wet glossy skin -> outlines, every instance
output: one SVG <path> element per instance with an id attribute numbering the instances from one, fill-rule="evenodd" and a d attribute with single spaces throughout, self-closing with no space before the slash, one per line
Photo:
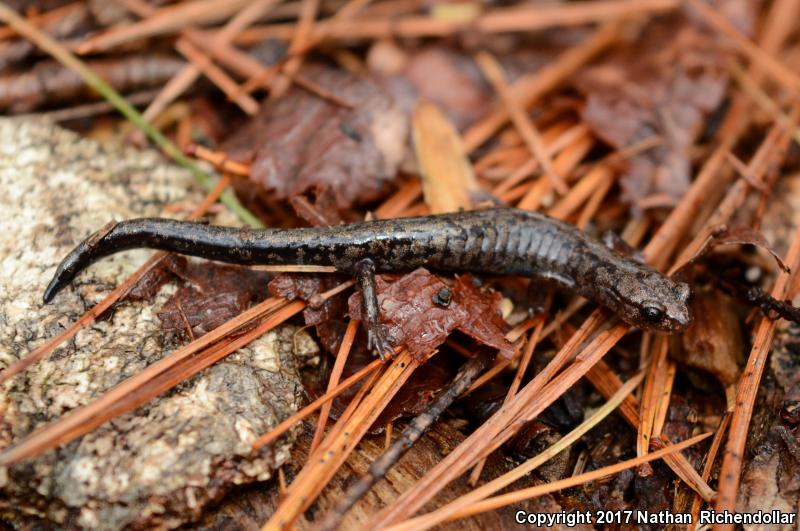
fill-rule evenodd
<path id="1" fill-rule="evenodd" d="M 556 283 L 609 308 L 630 324 L 646 329 L 670 333 L 680 332 L 692 322 L 687 303 L 691 293 L 688 285 L 676 282 L 643 264 L 617 253 L 574 227 L 540 214 L 514 209 L 488 209 L 423 217 L 382 220 L 323 228 L 279 229 L 237 229 L 163 219 L 135 219 L 108 226 L 81 243 L 62 261 L 44 295 L 45 302 L 49 301 L 83 269 L 98 259 L 122 250 L 141 247 L 153 248 L 237 264 L 330 265 L 343 272 L 356 273 L 360 262 L 370 260 L 376 272 L 394 272 L 424 267 L 440 271 L 526 276 Z"/>

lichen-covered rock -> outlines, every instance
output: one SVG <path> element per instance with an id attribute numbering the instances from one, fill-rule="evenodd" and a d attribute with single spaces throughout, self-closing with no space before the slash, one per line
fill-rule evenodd
<path id="1" fill-rule="evenodd" d="M 137 410 L 114 419 L 76 441 L 0 472 L 0 509 L 8 515 L 44 518 L 60 527 L 115 529 L 126 527 L 174 527 L 198 515 L 207 502 L 219 497 L 232 485 L 265 479 L 288 457 L 289 441 L 251 457 L 250 448 L 253 439 L 296 411 L 303 395 L 297 372 L 298 359 L 312 355 L 318 349 L 309 336 L 289 325 L 275 330 Z M 0 272 L 0 368 L 5 367 L 63 330 L 143 263 L 151 252 L 140 250 L 117 254 L 92 266 L 49 305 L 43 305 L 40 297 L 56 265 L 72 246 L 110 220 L 142 216 L 169 216 L 167 205 L 197 203 L 203 196 L 186 172 L 164 162 L 159 153 L 99 145 L 46 122 L 0 119 Z M 108 319 L 95 322 L 34 366 L 7 382 L 0 391 L 0 446 L 7 446 L 35 429 L 100 396 L 103 392 L 168 354 L 178 346 L 175 337 L 162 334 L 155 312 L 175 288 L 167 285 L 154 301 L 121 303 Z M 213 223 L 235 224 L 230 214 L 220 214 Z"/>

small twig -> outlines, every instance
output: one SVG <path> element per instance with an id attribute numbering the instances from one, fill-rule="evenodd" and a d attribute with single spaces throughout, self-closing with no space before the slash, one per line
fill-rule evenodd
<path id="1" fill-rule="evenodd" d="M 408 351 L 404 349 L 387 365 L 384 373 L 376 381 L 374 386 L 348 417 L 342 417 L 288 488 L 286 496 L 278 506 L 262 529 L 266 531 L 287 529 L 291 527 L 302 512 L 308 508 L 336 473 L 391 399 L 419 366 L 421 362 L 412 357 Z"/>
<path id="2" fill-rule="evenodd" d="M 701 16 L 705 23 L 716 31 L 729 39 L 741 53 L 790 92 L 796 94 L 800 89 L 800 77 L 784 65 L 772 55 L 746 37 L 724 16 L 711 6 L 700 0 L 687 0 L 694 11 Z"/>
<path id="3" fill-rule="evenodd" d="M 531 106 L 538 99 L 561 83 L 569 76 L 599 53 L 616 41 L 621 34 L 619 22 L 609 22 L 596 31 L 593 35 L 562 54 L 554 61 L 533 74 L 524 75 L 510 87 L 510 91 L 515 100 L 524 108 Z M 464 145 L 469 153 L 488 140 L 491 136 L 505 124 L 509 117 L 508 111 L 501 107 L 495 109 L 468 129 L 463 136 Z"/>
<path id="4" fill-rule="evenodd" d="M 269 97 L 272 99 L 276 99 L 282 96 L 290 87 L 294 77 L 302 65 L 304 60 L 304 54 L 301 50 L 305 49 L 306 43 L 310 41 L 315 21 L 317 17 L 320 5 L 320 0 L 302 0 L 303 3 L 300 16 L 296 27 L 296 31 L 289 48 L 288 53 L 289 57 L 283 66 L 281 73 L 273 81 Z"/>
<path id="5" fill-rule="evenodd" d="M 268 68 L 261 68 L 252 75 L 243 86 L 243 91 L 250 92 L 259 87 L 269 87 L 281 70 L 297 57 L 302 57 L 317 45 L 326 35 L 326 30 L 316 32 L 320 25 L 312 25 L 317 13 L 310 13 L 310 5 L 306 2 L 302 2 L 298 18 L 302 21 L 305 16 L 314 15 L 309 22 L 309 26 L 302 36 L 302 42 L 298 41 L 301 29 L 298 24 L 291 23 L 291 37 L 293 44 L 283 61 Z M 335 27 L 340 24 L 355 16 L 371 0 L 349 0 L 343 7 L 339 9 L 327 23 L 326 28 Z M 298 42 L 295 48 L 294 41 Z M 293 65 L 291 69 L 297 69 Z"/>
<path id="6" fill-rule="evenodd" d="M 229 160 L 224 152 L 211 150 L 202 146 L 194 144 L 190 144 L 185 147 L 186 154 L 210 163 L 215 166 L 218 170 L 233 174 L 238 176 L 247 177 L 250 175 L 250 166 L 240 162 Z"/>
<path id="7" fill-rule="evenodd" d="M 329 391 L 284 421 L 267 433 L 259 437 L 252 445 L 254 451 L 273 441 L 279 437 L 294 425 L 354 385 L 366 376 L 373 373 L 382 366 L 382 362 L 379 358 L 372 362 L 340 383 L 337 387 Z"/>
<path id="8" fill-rule="evenodd" d="M 686 458 L 679 454 L 675 454 L 664 459 L 667 465 L 691 488 L 704 500 L 711 501 L 715 495 L 715 491 L 709 487 L 705 479 L 696 472 L 694 467 Z M 587 377 L 595 388 L 605 397 L 610 397 L 623 385 L 619 378 L 601 360 L 587 373 Z M 631 427 L 636 428 L 641 424 L 638 412 L 640 402 L 630 394 L 620 408 L 620 412 Z M 672 442 L 662 434 L 660 437 L 651 439 L 651 444 L 661 447 Z"/>
<path id="9" fill-rule="evenodd" d="M 726 412 L 723 416 L 715 433 L 709 450 L 706 455 L 706 459 L 701 476 L 704 481 L 707 481 L 712 472 L 718 451 L 726 434 L 731 417 L 730 412 Z M 691 507 L 692 522 L 686 531 L 695 531 L 697 525 L 699 512 L 704 501 L 702 497 L 696 493 Z"/>
<path id="10" fill-rule="evenodd" d="M 716 277 L 713 282 L 726 292 L 734 297 L 760 309 L 764 316 L 772 320 L 780 318 L 796 323 L 800 323 L 800 308 L 793 306 L 790 300 L 783 301 L 777 299 L 766 293 L 760 288 L 756 286 L 746 287 Z"/>
<path id="11" fill-rule="evenodd" d="M 15 445 L 5 449 L 0 454 L 0 465 L 8 465 L 38 455 L 42 452 L 74 440 L 115 416 L 131 410 L 181 381 L 169 378 L 166 385 L 159 385 L 170 371 L 177 370 L 187 377 L 201 370 L 215 361 L 245 345 L 303 309 L 304 304 L 298 301 L 276 308 L 273 298 L 264 302 L 173 353 L 113 387 L 93 402 L 71 411 L 54 422 L 32 432 Z M 259 318 L 270 311 L 269 316 L 255 329 L 220 347 L 216 342 L 243 324 Z"/>
<path id="12" fill-rule="evenodd" d="M 215 64 L 204 54 L 197 49 L 191 42 L 186 39 L 179 39 L 175 45 L 175 49 L 179 52 L 197 68 L 222 91 L 223 91 L 228 98 L 234 102 L 247 114 L 252 116 L 258 113 L 259 105 L 250 95 L 242 92 L 236 82 L 224 71 Z"/>
<path id="13" fill-rule="evenodd" d="M 114 106 L 107 101 L 100 101 L 91 103 L 81 104 L 50 111 L 46 111 L 17 115 L 21 118 L 37 117 L 40 118 L 44 117 L 55 122 L 66 122 L 66 121 L 92 117 L 96 115 L 112 112 L 116 110 Z M 158 94 L 158 90 L 146 90 L 127 95 L 127 100 L 133 105 L 141 106 L 150 103 Z"/>
<path id="14" fill-rule="evenodd" d="M 660 399 L 660 392 L 663 387 L 668 353 L 668 343 L 665 336 L 658 336 L 653 343 L 650 352 L 649 366 L 642 396 L 640 414 L 640 420 L 637 432 L 637 455 L 642 456 L 649 452 L 651 436 L 653 436 Z"/>
<path id="15" fill-rule="evenodd" d="M 532 472 L 571 446 L 619 407 L 634 389 L 638 387 L 644 376 L 641 372 L 619 387 L 607 402 L 582 423 L 541 453 L 529 459 L 524 463 L 483 485 L 438 508 L 431 512 L 407 521 L 400 525 L 398 530 L 403 529 L 413 529 L 421 531 L 450 520 L 451 515 L 488 497 Z"/>
<path id="16" fill-rule="evenodd" d="M 449 385 L 436 398 L 425 411 L 413 419 L 398 438 L 378 459 L 373 462 L 364 476 L 354 484 L 350 486 L 335 507 L 328 512 L 317 529 L 327 531 L 335 529 L 352 506 L 378 481 L 384 476 L 387 472 L 440 416 L 469 386 L 485 365 L 485 357 L 478 356 L 468 360 L 462 367 Z"/>
<path id="17" fill-rule="evenodd" d="M 554 3 L 531 2 L 523 5 L 492 9 L 475 17 L 466 17 L 458 19 L 421 15 L 409 15 L 401 17 L 372 15 L 349 21 L 337 21 L 335 16 L 320 22 L 312 35 L 319 40 L 323 37 L 333 40 L 404 38 L 443 37 L 465 31 L 488 35 L 513 32 L 530 32 L 556 27 L 580 26 L 628 17 L 653 15 L 674 10 L 681 4 L 675 0 L 593 0 L 589 1 Z M 288 40 L 294 35 L 295 23 L 279 23 L 252 28 L 240 36 L 239 44 L 252 44 L 269 38 Z"/>
<path id="18" fill-rule="evenodd" d="M 792 136 L 795 142 L 800 146 L 800 129 L 792 121 L 789 115 L 782 111 L 772 98 L 766 93 L 740 65 L 736 63 L 732 63 L 729 70 L 741 87 L 744 93 L 748 95 L 760 108 L 768 113 L 777 121 L 781 122 L 784 126 L 792 128 Z"/>
<path id="19" fill-rule="evenodd" d="M 257 19 L 271 10 L 281 0 L 257 0 L 251 2 L 237 13 L 220 29 L 209 36 L 204 33 L 193 28 L 186 28 L 181 34 L 192 42 L 194 46 L 201 47 L 207 45 L 214 49 L 225 47 L 230 41 L 234 37 Z M 194 83 L 201 73 L 199 68 L 193 64 L 188 64 L 165 85 L 163 89 L 152 103 L 143 113 L 145 120 L 152 121 L 165 109 L 168 104 L 178 97 Z M 139 16 L 144 18 L 155 12 L 155 8 L 150 6 L 136 6 L 130 5 L 129 8 L 135 11 Z M 239 97 L 240 93 L 238 86 L 234 94 L 235 99 Z"/>
<path id="20" fill-rule="evenodd" d="M 591 150 L 595 143 L 594 138 L 589 135 L 582 135 L 573 143 L 559 153 L 553 161 L 554 168 L 562 175 L 568 175 L 574 171 L 581 161 Z M 545 176 L 541 176 L 532 183 L 519 201 L 517 207 L 522 209 L 537 210 L 541 207 L 543 201 L 553 188 L 550 179 Z"/>

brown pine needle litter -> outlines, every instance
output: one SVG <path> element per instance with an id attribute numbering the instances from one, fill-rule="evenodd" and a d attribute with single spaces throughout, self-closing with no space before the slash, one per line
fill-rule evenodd
<path id="1" fill-rule="evenodd" d="M 130 16 L 68 38 L 52 26 L 83 8 L 77 3 L 21 16 L 0 2 L 0 40 L 10 43 L 26 38 L 81 76 L 111 104 L 147 134 L 166 154 L 188 167 L 210 193 L 188 218 L 200 219 L 218 199 L 254 228 L 269 219 L 293 225 L 289 204 L 303 220 L 378 219 L 459 211 L 500 204 L 539 211 L 593 233 L 608 228 L 642 251 L 633 257 L 703 287 L 733 253 L 708 251 L 724 228 L 770 228 L 767 240 L 789 233 L 779 244 L 788 269 L 758 279 L 776 301 L 792 300 L 800 289 L 800 228 L 774 227 L 771 209 L 786 202 L 776 190 L 796 168 L 800 113 L 800 56 L 796 32 L 800 0 L 774 0 L 755 19 L 705 0 L 607 0 L 499 5 L 474 2 L 430 5 L 411 0 L 280 1 L 196 0 L 168 3 L 124 0 L 118 4 Z M 525 315 L 515 295 L 528 284 L 512 279 L 489 279 L 511 324 L 498 334 L 510 343 L 506 357 L 491 358 L 495 351 L 457 333 L 421 356 L 400 345 L 388 361 L 358 359 L 360 321 L 344 314 L 330 373 L 311 394 L 318 397 L 252 443 L 254 455 L 304 422 L 309 436 L 300 459 L 281 465 L 281 494 L 259 522 L 266 529 L 307 528 L 426 529 L 559 492 L 550 501 L 569 500 L 569 488 L 583 485 L 588 494 L 623 470 L 636 469 L 623 487 L 645 478 L 674 483 L 671 510 L 692 513 L 695 527 L 702 508 L 736 512 L 748 481 L 748 458 L 754 451 L 759 396 L 773 343 L 784 331 L 783 321 L 755 313 L 740 323 L 749 357 L 725 389 L 732 400 L 729 411 L 694 410 L 698 396 L 685 394 L 689 370 L 676 357 L 682 338 L 640 332 L 585 300 L 547 291 L 546 312 Z M 327 109 L 311 129 L 323 129 L 332 115 L 351 153 L 380 142 L 357 127 L 371 101 L 314 73 L 322 59 L 331 68 L 361 81 L 380 76 L 380 91 L 398 80 L 411 81 L 417 100 L 403 102 L 405 153 L 380 154 L 395 161 L 397 177 L 382 192 L 354 205 L 335 204 L 341 189 L 327 195 L 323 186 L 277 199 L 260 192 L 277 184 L 264 179 L 265 167 L 289 183 L 319 142 L 302 140 L 296 153 L 263 155 L 284 134 L 264 133 L 276 122 L 293 135 L 307 107 Z M 73 441 L 98 426 L 148 402 L 274 328 L 325 301 L 344 295 L 356 282 L 339 282 L 307 303 L 272 296 L 197 339 L 182 306 L 178 308 L 192 341 L 90 402 L 19 438 L 0 452 L 0 465 L 9 466 Z M 151 102 L 142 115 L 75 55 L 114 57 L 153 43 L 185 61 L 141 101 Z M 167 255 L 159 252 L 77 321 L 0 372 L 0 385 L 19 375 L 102 316 Z M 431 428 L 452 423 L 466 437 L 432 465 L 394 485 L 390 470 Z M 409 388 L 446 355 L 458 361 L 460 376 L 433 389 L 426 409 L 402 411 L 410 422 L 388 414 Z M 335 502 L 330 501 L 365 442 L 377 427 L 385 427 L 385 453 Z M 239 119 L 264 120 L 251 141 L 259 144 L 250 157 L 218 140 L 246 121 L 223 122 L 221 111 L 192 109 L 190 104 L 231 108 Z M 593 437 L 601 421 L 628 428 L 631 444 L 593 470 L 583 473 L 585 461 L 606 448 Z M 568 427 L 551 427 L 547 416 L 580 389 L 593 390 L 594 409 Z M 315 154 L 314 180 L 334 166 L 355 190 L 369 181 L 336 166 L 337 140 Z M 676 31 L 662 48 L 639 51 L 660 37 L 649 26 L 685 17 L 695 32 Z M 559 42 L 534 68 L 508 50 L 531 47 L 538 40 Z M 495 408 L 466 428 L 468 400 L 479 401 L 499 387 Z M 513 465 L 518 441 L 538 431 L 557 435 Z M 308 275 L 334 273 L 334 267 L 261 265 L 253 270 Z M 469 79 L 450 72 L 456 49 L 481 84 L 473 93 L 462 93 Z M 551 477 L 543 470 L 573 449 L 584 453 Z M 726 103 L 706 109 L 704 103 L 718 81 Z M 693 430 L 677 431 L 674 415 L 694 413 Z M 457 103 L 430 81 L 442 72 Z M 702 70 L 706 46 L 717 50 L 710 73 Z M 216 182 L 191 159 L 213 166 L 224 177 Z M 261 187 L 243 206 L 232 192 Z M 755 269 L 763 257 L 757 253 L 735 255 Z M 680 183 L 671 156 L 681 156 L 686 180 Z M 396 125 L 375 121 L 369 133 L 386 132 Z M 642 54 L 647 80 L 637 79 Z M 100 112 L 77 107 L 69 116 Z M 691 84 L 707 74 L 710 87 Z M 500 469 L 491 462 L 499 455 L 506 459 Z M 298 100 L 296 114 L 281 115 Z M 686 73 L 684 77 L 663 76 L 663 71 Z"/>

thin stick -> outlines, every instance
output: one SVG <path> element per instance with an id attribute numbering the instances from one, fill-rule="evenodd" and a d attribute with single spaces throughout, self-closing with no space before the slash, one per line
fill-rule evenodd
<path id="1" fill-rule="evenodd" d="M 572 145 L 578 143 L 584 137 L 589 136 L 588 126 L 584 124 L 577 124 L 563 131 L 554 138 L 551 133 L 555 130 L 557 131 L 557 127 L 552 127 L 544 131 L 542 135 L 546 143 L 547 153 L 551 158 L 562 150 L 566 150 Z M 535 172 L 539 166 L 538 158 L 532 157 L 518 167 L 506 178 L 497 185 L 491 192 L 498 197 L 503 197 L 514 187 Z M 478 169 L 478 162 L 475 166 L 477 173 Z"/>
<path id="2" fill-rule="evenodd" d="M 355 483 L 350 486 L 335 507 L 329 510 L 319 526 L 319 531 L 329 531 L 335 529 L 347 513 L 375 483 L 385 476 L 387 472 L 413 445 L 421 436 L 439 417 L 469 386 L 485 365 L 485 357 L 476 357 L 468 360 L 451 382 L 428 407 L 426 411 L 415 417 L 403 431 L 397 440 L 377 459 L 370 466 L 366 474 Z"/>
<path id="3" fill-rule="evenodd" d="M 333 266 L 327 266 L 291 264 L 287 264 L 285 265 L 262 265 L 252 266 L 249 268 L 255 271 L 272 272 L 288 272 L 311 273 L 334 273 L 338 270 Z"/>
<path id="4" fill-rule="evenodd" d="M 663 387 L 668 351 L 668 343 L 665 336 L 660 335 L 653 342 L 649 362 L 649 366 L 642 396 L 639 417 L 640 421 L 637 432 L 637 455 L 641 456 L 649 453 L 651 435 L 653 435 L 653 427 L 656 421 L 657 405 L 660 399 L 660 392 Z"/>
<path id="5" fill-rule="evenodd" d="M 226 95 L 229 99 L 235 103 L 247 114 L 252 116 L 258 113 L 259 105 L 250 95 L 242 92 L 235 81 L 224 71 L 216 65 L 204 54 L 186 39 L 179 39 L 175 45 L 175 49 L 185 57 L 192 63 Z"/>
<path id="6" fill-rule="evenodd" d="M 229 160 L 226 153 L 219 151 L 214 151 L 199 145 L 194 144 L 190 144 L 185 147 L 187 155 L 203 160 L 212 164 L 219 170 L 239 176 L 250 177 L 250 166 L 240 162 Z"/>
<path id="7" fill-rule="evenodd" d="M 666 360 L 665 375 L 663 379 L 663 386 L 660 391 L 658 403 L 656 410 L 655 421 L 653 425 L 652 432 L 652 437 L 660 437 L 665 423 L 668 412 L 676 374 L 677 366 L 675 362 L 668 358 Z"/>
<path id="8" fill-rule="evenodd" d="M 293 42 L 297 42 L 297 46 L 291 46 L 290 52 L 284 60 L 268 68 L 262 68 L 252 75 L 243 86 L 242 90 L 250 92 L 259 87 L 269 88 L 274 79 L 288 63 L 296 57 L 302 57 L 310 51 L 326 37 L 330 28 L 335 27 L 353 17 L 365 6 L 371 1 L 369 0 L 349 0 L 342 8 L 338 10 L 328 22 L 324 29 L 318 32 L 313 31 L 320 28 L 319 24 L 313 25 L 314 20 L 318 6 L 313 6 L 306 2 L 301 3 L 300 21 L 307 20 L 308 25 L 307 30 L 300 29 L 299 24 L 291 24 L 291 34 L 290 38 Z"/>
<path id="9" fill-rule="evenodd" d="M 107 50 L 135 40 L 176 32 L 195 24 L 205 24 L 223 20 L 227 18 L 248 4 L 248 0 L 197 0 L 192 2 L 185 2 L 164 7 L 153 12 L 151 16 L 137 22 L 113 27 L 106 31 L 90 38 L 78 46 L 78 53 L 83 55 Z"/>
<path id="10" fill-rule="evenodd" d="M 585 229 L 600 207 L 604 198 L 614 184 L 614 174 L 608 174 L 606 178 L 601 181 L 591 195 L 580 213 L 576 222 L 576 226 L 581 229 Z"/>
<path id="11" fill-rule="evenodd" d="M 482 425 L 414 485 L 395 500 L 393 504 L 380 512 L 367 525 L 374 530 L 392 524 L 414 513 L 448 483 L 465 471 L 492 449 L 513 435 L 514 430 L 506 428 L 537 415 L 561 394 L 565 388 L 579 379 L 589 368 L 594 360 L 599 359 L 624 335 L 628 325 L 618 325 L 600 332 L 579 351 L 584 341 L 607 317 L 602 311 L 595 311 L 541 372 L 518 393 L 511 401 L 504 405 Z M 577 362 L 563 372 L 556 383 L 546 385 L 576 352 L 589 355 L 581 362 Z"/>
<path id="12" fill-rule="evenodd" d="M 530 32 L 550 28 L 590 24 L 645 15 L 653 15 L 674 10 L 681 4 L 675 0 L 594 0 L 554 4 L 531 3 L 524 5 L 491 10 L 472 18 L 457 19 L 429 16 L 412 15 L 399 18 L 390 16 L 365 16 L 347 23 L 332 24 L 332 19 L 322 21 L 312 36 L 319 38 L 324 37 L 331 40 L 382 39 L 393 37 L 407 38 L 444 37 L 466 31 L 489 35 L 498 33 L 519 32 Z M 288 40 L 294 35 L 295 24 L 287 23 L 252 28 L 243 34 L 238 42 L 242 44 L 252 44 L 270 38 Z"/>
<path id="13" fill-rule="evenodd" d="M 504 405 L 516 395 L 528 367 L 534 351 L 541 337 L 542 330 L 544 323 L 544 319 L 540 319 L 537 324 L 528 341 L 523 352 L 517 371 L 504 399 Z M 484 458 L 476 464 L 470 476 L 469 481 L 470 485 L 475 486 L 478 482 L 482 470 L 485 465 L 486 459 Z"/>
<path id="14" fill-rule="evenodd" d="M 792 129 L 792 136 L 795 142 L 800 146 L 800 129 L 793 124 L 789 115 L 781 110 L 777 104 L 753 79 L 739 64 L 732 63 L 729 70 L 741 87 L 744 93 L 748 95 L 761 109 L 771 115 L 773 119 Z"/>
<path id="15" fill-rule="evenodd" d="M 554 160 L 554 166 L 561 175 L 569 176 L 578 165 L 585 155 L 591 150 L 594 145 L 594 139 L 589 135 L 578 137 L 578 140 L 560 152 Z M 523 209 L 534 210 L 539 209 L 545 197 L 553 189 L 549 179 L 540 177 L 528 190 L 516 206 Z"/>
<path id="16" fill-rule="evenodd" d="M 564 220 L 574 212 L 599 189 L 601 190 L 613 184 L 614 176 L 609 166 L 601 164 L 594 167 L 590 170 L 579 180 L 577 184 L 552 207 L 548 211 L 549 216 Z"/>
<path id="17" fill-rule="evenodd" d="M 640 373 L 621 386 L 607 402 L 587 419 L 544 451 L 499 477 L 465 494 L 430 513 L 408 520 L 394 528 L 398 531 L 402 529 L 413 529 L 421 531 L 450 520 L 452 515 L 463 509 L 488 497 L 534 471 L 542 465 L 562 452 L 576 442 L 615 410 L 623 401 L 642 381 L 644 374 Z"/>
<path id="18" fill-rule="evenodd" d="M 50 22 L 65 18 L 71 15 L 75 12 L 88 9 L 84 2 L 75 2 L 40 13 L 33 13 L 26 18 L 32 24 L 38 27 Z M 12 38 L 18 35 L 16 31 L 13 27 L 0 27 L 0 40 L 4 40 Z"/>
<path id="19" fill-rule="evenodd" d="M 202 32 L 189 28 L 181 33 L 196 46 L 201 47 L 207 42 L 212 49 L 224 47 L 237 35 L 256 20 L 272 9 L 281 0 L 257 0 L 250 3 L 233 16 L 221 29 L 208 37 Z M 148 107 L 143 114 L 146 121 L 151 121 L 165 109 L 167 105 L 178 97 L 194 83 L 201 73 L 199 67 L 189 63 L 182 71 L 177 74 L 167 83 L 154 101 Z M 136 10 L 138 15 L 144 17 L 149 15 L 156 10 L 148 5 L 149 13 L 144 10 Z M 234 95 L 238 97 L 240 91 L 237 90 Z"/>
<path id="20" fill-rule="evenodd" d="M 711 501 L 716 493 L 707 483 L 705 478 L 701 477 L 690 462 L 679 453 L 665 458 L 667 465 L 691 488 L 704 500 Z M 587 378 L 597 390 L 607 398 L 613 395 L 623 384 L 601 359 L 587 374 Z M 639 426 L 640 422 L 638 411 L 639 402 L 634 396 L 629 395 L 621 406 L 620 411 L 626 421 L 635 429 Z M 662 434 L 659 438 L 652 438 L 652 446 L 661 447 L 672 442 Z"/>
<path id="21" fill-rule="evenodd" d="M 614 22 L 605 25 L 593 35 L 579 44 L 560 55 L 556 61 L 545 66 L 535 73 L 523 76 L 510 87 L 510 92 L 513 98 L 524 108 L 529 107 L 546 93 L 553 89 L 587 62 L 618 39 L 620 35 L 620 27 L 618 23 Z M 463 138 L 465 148 L 470 153 L 485 142 L 501 127 L 505 124 L 509 117 L 508 112 L 503 106 L 494 110 L 467 130 Z"/>
<path id="22" fill-rule="evenodd" d="M 634 468 L 641 465 L 673 454 L 700 442 L 709 437 L 712 433 L 705 433 L 666 447 L 642 457 L 638 457 L 572 477 L 553 482 L 524 489 L 487 499 L 465 508 L 453 515 L 450 519 L 458 519 L 496 509 L 549 493 L 577 486 L 604 478 L 630 468 Z M 396 531 L 400 529 L 415 529 L 411 527 L 406 527 L 405 523 L 400 525 L 387 528 Z"/>
<path id="23" fill-rule="evenodd" d="M 388 402 L 417 368 L 420 362 L 415 360 L 407 350 L 403 350 L 388 366 L 369 394 L 365 397 L 351 417 L 347 419 L 342 419 L 336 424 L 342 428 L 332 430 L 331 435 L 325 439 L 308 463 L 299 473 L 287 491 L 286 496 L 271 516 L 270 520 L 262 527 L 263 531 L 288 529 L 304 510 L 308 508 L 353 450 Z"/>
<path id="24" fill-rule="evenodd" d="M 706 460 L 701 477 L 705 482 L 709 478 L 713 469 L 717 454 L 724 438 L 727 433 L 727 429 L 731 418 L 730 412 L 726 411 L 721 420 L 712 440 L 709 450 L 706 455 Z M 695 494 L 691 509 L 692 523 L 688 528 L 688 531 L 694 531 L 697 526 L 699 511 L 704 501 L 701 496 Z"/>
<path id="25" fill-rule="evenodd" d="M 320 7 L 320 0 L 303 0 L 301 12 L 293 38 L 288 51 L 289 58 L 285 63 L 279 76 L 274 79 L 270 93 L 270 99 L 275 99 L 280 97 L 288 90 L 292 83 L 294 77 L 301 67 L 304 60 L 304 54 L 302 51 L 310 40 L 316 18 Z"/>
<path id="26" fill-rule="evenodd" d="M 117 404 L 126 400 L 129 396 L 160 375 L 220 339 L 234 329 L 267 311 L 274 309 L 275 300 L 269 299 L 256 307 L 191 343 L 181 348 L 112 388 L 95 401 L 71 411 L 56 421 L 32 432 L 21 441 L 0 453 L 0 465 L 12 464 L 39 454 L 47 450 L 68 442 L 98 426 L 110 418 L 108 414 L 122 413 L 114 408 Z M 284 319 L 303 309 L 304 303 L 295 302 L 278 309 Z M 240 337 L 254 339 L 249 333 Z M 230 344 L 239 344 L 240 338 Z"/>

